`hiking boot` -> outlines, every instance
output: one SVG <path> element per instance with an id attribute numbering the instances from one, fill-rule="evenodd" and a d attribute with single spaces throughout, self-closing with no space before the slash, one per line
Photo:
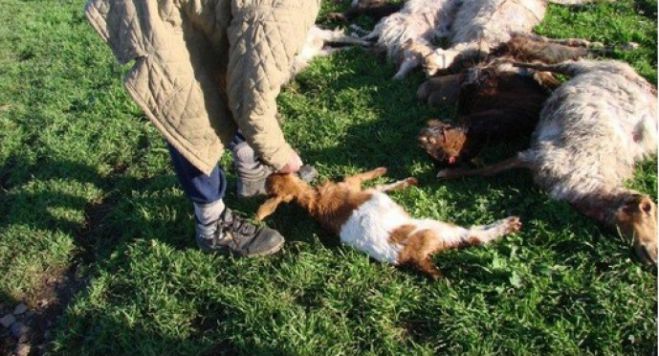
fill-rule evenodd
<path id="1" fill-rule="evenodd" d="M 279 251 L 282 247 L 285 241 L 282 235 L 277 231 L 266 226 L 259 227 L 251 223 L 245 219 L 233 213 L 229 208 L 225 208 L 221 216 L 216 222 L 206 225 L 197 222 L 196 229 L 196 241 L 198 245 L 202 250 L 207 251 L 219 252 L 228 251 L 247 257 L 263 256 L 273 254 Z"/>

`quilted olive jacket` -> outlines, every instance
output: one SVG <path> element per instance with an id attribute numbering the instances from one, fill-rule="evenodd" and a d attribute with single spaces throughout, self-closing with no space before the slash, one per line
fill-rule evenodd
<path id="1" fill-rule="evenodd" d="M 120 63 L 135 62 L 125 79 L 125 85 L 128 91 L 167 140 L 201 171 L 209 173 L 220 158 L 224 146 L 228 144 L 238 128 L 265 162 L 277 169 L 285 166 L 293 150 L 286 142 L 276 119 L 277 108 L 275 100 L 283 83 L 287 79 L 293 58 L 300 49 L 320 7 L 320 0 L 89 0 L 85 13 L 95 29 L 109 45 Z"/>

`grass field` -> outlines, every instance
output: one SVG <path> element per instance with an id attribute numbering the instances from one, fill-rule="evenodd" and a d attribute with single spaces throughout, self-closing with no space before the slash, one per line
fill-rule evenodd
<path id="1" fill-rule="evenodd" d="M 332 178 L 380 166 L 390 167 L 389 179 L 417 176 L 422 185 L 392 196 L 413 214 L 464 224 L 483 223 L 512 214 L 522 216 L 524 231 L 486 247 L 447 252 L 434 258 L 446 277 L 434 283 L 415 273 L 375 262 L 360 252 L 338 245 L 335 237 L 321 230 L 302 210 L 292 206 L 281 207 L 268 222 L 288 237 L 283 252 L 271 258 L 244 259 L 200 253 L 194 244 L 192 210 L 174 176 L 163 140 L 125 92 L 120 81 L 128 68 L 120 66 L 83 17 L 83 0 L 4 1 L 0 1 L 0 309 L 4 315 L 22 300 L 32 309 L 33 349 L 45 342 L 45 350 L 65 354 L 193 354 L 202 353 L 345 354 L 456 353 L 479 354 L 651 354 L 657 347 L 656 271 L 638 264 L 627 240 L 579 215 L 566 204 L 550 201 L 525 172 L 512 172 L 493 178 L 444 182 L 434 179 L 436 168 L 416 145 L 415 135 L 429 117 L 449 116 L 453 108 L 432 109 L 415 101 L 416 88 L 423 79 L 419 72 L 403 82 L 392 82 L 393 66 L 359 48 L 317 61 L 281 94 L 279 100 L 286 136 L 306 161 L 315 165 L 323 178 Z M 627 61 L 653 83 L 657 77 L 657 0 L 621 0 L 571 9 L 552 6 L 538 33 L 553 37 L 578 37 L 614 44 L 638 41 L 640 49 L 610 56 Z M 657 197 L 657 166 L 654 160 L 642 164 L 630 186 Z M 226 199 L 229 205 L 249 216 L 261 200 L 238 201 L 232 191 Z M 492 161 L 511 155 L 522 143 L 488 152 L 482 159 Z M 0 353 L 10 352 L 14 344 L 7 330 L 0 326 Z M 347 5 L 327 1 L 322 12 Z M 231 160 L 227 155 L 221 162 L 228 168 Z"/>

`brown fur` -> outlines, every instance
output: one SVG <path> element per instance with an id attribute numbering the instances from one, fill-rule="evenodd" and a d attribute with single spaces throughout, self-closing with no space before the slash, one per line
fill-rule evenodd
<path id="1" fill-rule="evenodd" d="M 399 264 L 404 265 L 409 265 L 418 269 L 430 277 L 436 279 L 442 277 L 441 273 L 434 265 L 431 260 L 432 255 L 444 249 L 444 244 L 436 237 L 435 232 L 428 230 L 421 230 L 411 235 L 415 227 L 412 225 L 404 225 L 392 233 L 391 242 L 399 243 L 405 246 L 399 256 Z"/>
<path id="2" fill-rule="evenodd" d="M 504 56 L 513 58 L 517 61 L 526 62 L 533 62 L 538 61 L 551 64 L 558 63 L 568 60 L 574 60 L 585 57 L 593 53 L 593 44 L 586 41 L 576 39 L 558 40 L 550 39 L 545 37 L 529 34 L 514 34 L 509 41 L 499 46 L 492 51 L 491 55 L 495 57 L 502 57 Z"/>
<path id="3" fill-rule="evenodd" d="M 649 250 L 656 250 L 657 213 L 655 203 L 649 196 L 626 190 L 611 193 L 602 192 L 586 195 L 572 203 L 573 207 L 583 214 L 595 220 L 604 225 L 618 228 L 623 235 L 631 237 L 634 243 L 635 252 L 644 260 L 652 260 L 652 256 L 649 256 Z"/>

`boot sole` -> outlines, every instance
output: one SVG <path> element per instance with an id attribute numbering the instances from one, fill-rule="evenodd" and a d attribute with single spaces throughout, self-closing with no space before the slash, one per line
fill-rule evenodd
<path id="1" fill-rule="evenodd" d="M 255 257 L 262 257 L 271 255 L 276 253 L 281 250 L 286 241 L 283 238 L 280 243 L 271 247 L 270 249 L 256 253 L 249 254 L 236 251 L 228 247 L 223 247 L 214 249 L 201 244 L 197 240 L 197 245 L 199 249 L 205 252 L 210 253 L 214 253 L 226 255 L 233 255 L 250 258 Z"/>

